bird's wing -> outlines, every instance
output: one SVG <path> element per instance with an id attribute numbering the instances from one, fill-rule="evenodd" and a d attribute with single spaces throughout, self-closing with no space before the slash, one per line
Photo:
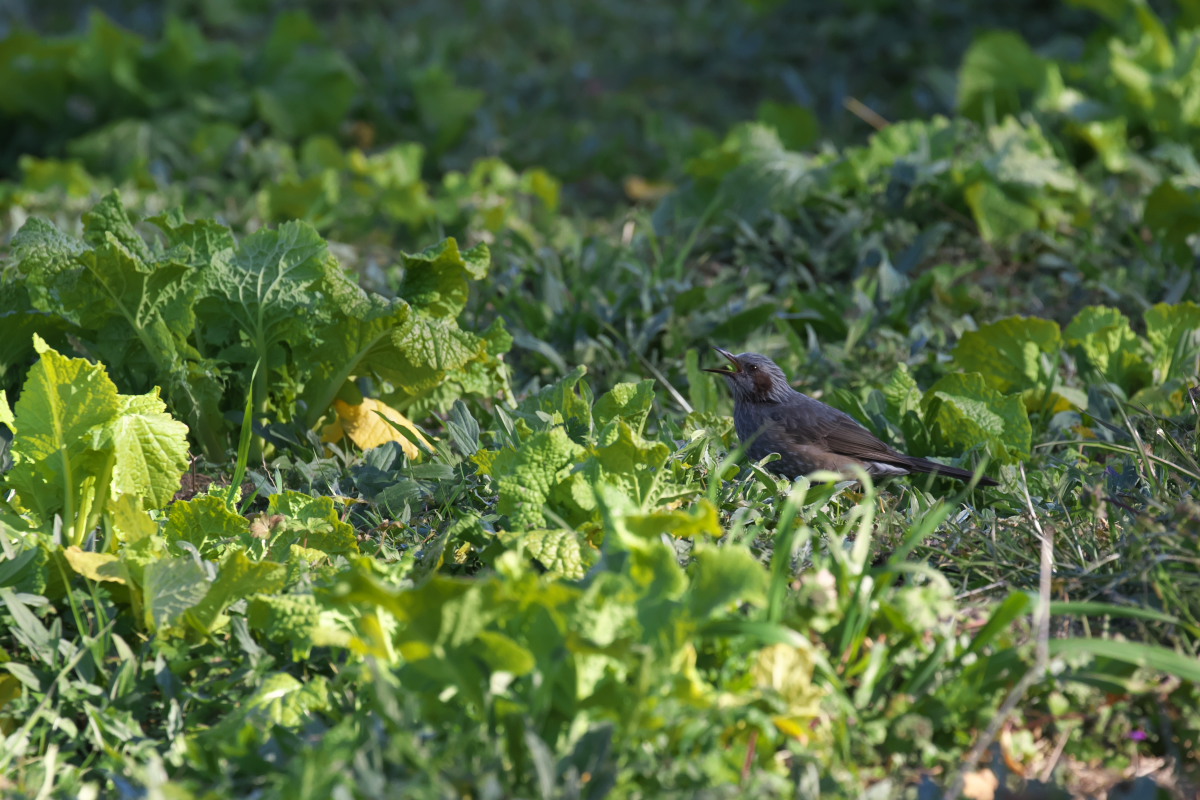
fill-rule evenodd
<path id="1" fill-rule="evenodd" d="M 847 414 L 825 404 L 802 410 L 791 408 L 785 409 L 779 421 L 793 436 L 808 439 L 807 443 L 822 446 L 831 453 L 870 462 L 890 463 L 905 466 L 905 456 L 881 440 Z"/>

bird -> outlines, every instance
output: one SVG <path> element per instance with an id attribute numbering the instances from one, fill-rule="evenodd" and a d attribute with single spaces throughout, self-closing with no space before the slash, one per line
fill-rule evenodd
<path id="1" fill-rule="evenodd" d="M 850 415 L 793 389 L 781 368 L 765 355 L 749 352 L 736 355 L 718 347 L 714 349 L 730 362 L 728 366 L 703 370 L 724 377 L 733 395 L 736 432 L 750 459 L 757 461 L 772 453 L 779 453 L 779 459 L 766 465 L 767 469 L 782 477 L 795 478 L 819 470 L 847 473 L 857 466 L 876 479 L 919 473 L 933 473 L 966 481 L 976 478 L 971 471 L 904 454 L 879 439 Z M 987 476 L 979 476 L 978 483 L 983 486 L 997 486 L 998 482 Z"/>

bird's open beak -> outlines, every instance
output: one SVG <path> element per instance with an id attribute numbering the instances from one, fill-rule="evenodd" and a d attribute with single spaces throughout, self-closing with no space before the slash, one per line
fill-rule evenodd
<path id="1" fill-rule="evenodd" d="M 742 371 L 739 363 L 733 354 L 719 347 L 712 348 L 726 358 L 730 363 L 729 367 L 705 368 L 702 370 L 717 374 L 726 375 L 737 373 Z"/>

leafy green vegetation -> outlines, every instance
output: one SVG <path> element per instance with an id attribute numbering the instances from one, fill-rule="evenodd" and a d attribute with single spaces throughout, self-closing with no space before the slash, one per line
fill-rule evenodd
<path id="1" fill-rule="evenodd" d="M 6 796 L 341 797 L 768 797 L 1087 796 L 1129 785 L 1142 796 L 1191 797 L 1200 779 L 1200 422 L 1194 59 L 1200 16 L 1135 0 L 1067 6 L 853 2 L 834 12 L 805 3 L 506 3 L 298 9 L 273 16 L 254 3 L 179 2 L 162 9 L 131 0 L 75 19 L 38 9 L 0 47 L 0 501 L 0 793 Z M 713 345 L 767 353 L 807 392 L 845 410 L 904 451 L 986 471 L 1000 486 L 974 489 L 930 475 L 862 484 L 825 474 L 784 481 L 741 455 L 722 384 L 702 371 Z"/>

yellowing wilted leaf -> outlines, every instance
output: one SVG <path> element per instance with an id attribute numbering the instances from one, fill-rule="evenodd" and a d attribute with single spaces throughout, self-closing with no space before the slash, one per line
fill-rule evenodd
<path id="1" fill-rule="evenodd" d="M 124 574 L 124 569 L 117 556 L 111 554 L 83 551 L 79 546 L 69 546 L 63 552 L 65 558 L 72 568 L 78 573 L 92 580 L 99 581 L 110 581 L 125 584 L 126 580 Z"/>
<path id="2" fill-rule="evenodd" d="M 404 428 L 427 447 L 434 449 L 430 443 L 404 415 L 387 405 L 372 398 L 365 398 L 362 404 L 351 405 L 341 400 L 333 401 L 339 420 L 323 429 L 323 440 L 329 442 L 338 440 L 343 433 L 364 450 L 377 447 L 387 442 L 398 442 L 409 458 L 418 458 L 419 448 L 388 421 Z"/>

